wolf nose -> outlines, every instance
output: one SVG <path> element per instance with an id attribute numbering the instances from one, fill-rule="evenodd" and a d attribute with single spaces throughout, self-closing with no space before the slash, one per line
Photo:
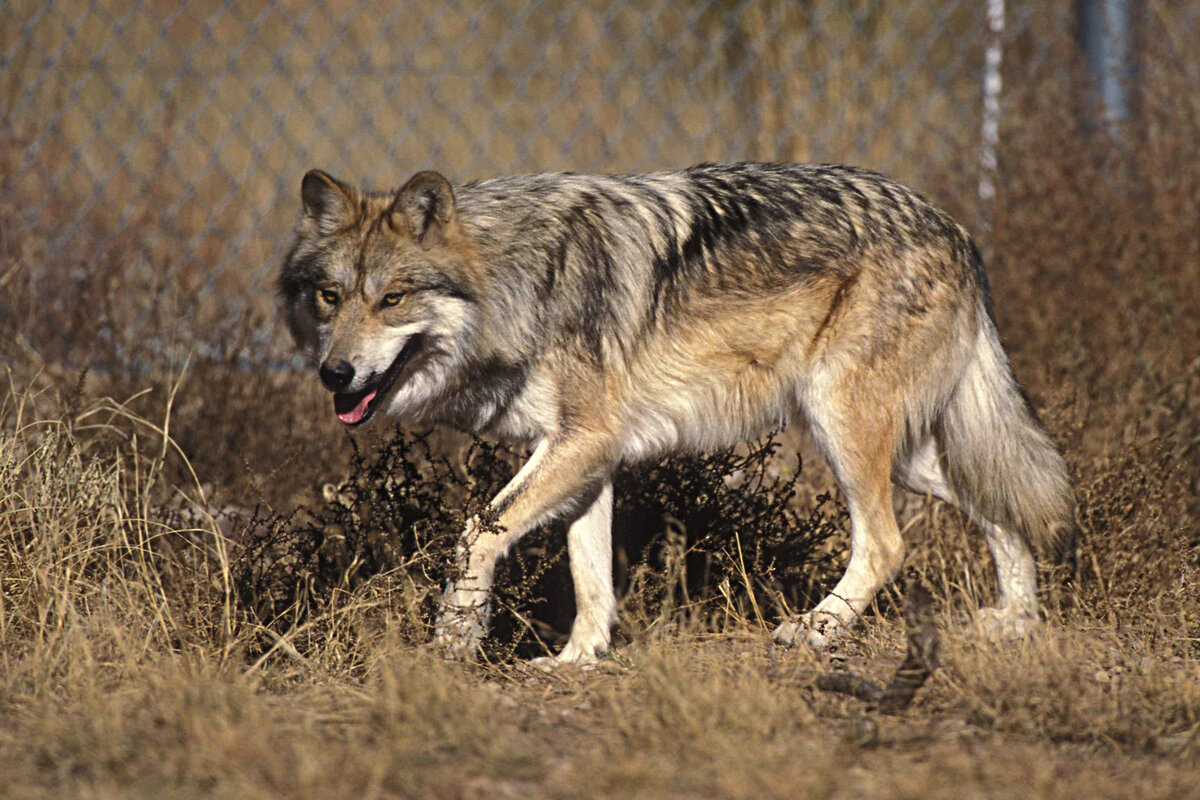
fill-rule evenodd
<path id="1" fill-rule="evenodd" d="M 332 391 L 339 391 L 344 389 L 350 384 L 354 377 L 354 367 L 348 362 L 343 360 L 331 366 L 327 363 L 322 365 L 319 370 L 319 376 L 326 387 Z"/>

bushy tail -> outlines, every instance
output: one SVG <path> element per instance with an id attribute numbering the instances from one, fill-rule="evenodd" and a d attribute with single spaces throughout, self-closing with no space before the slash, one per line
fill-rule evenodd
<path id="1" fill-rule="evenodd" d="M 1074 543 L 1074 497 L 1064 459 L 1041 423 L 1012 372 L 990 315 L 982 314 L 974 353 L 938 424 L 949 477 L 957 495 L 970 512 L 1023 536 L 1033 547 L 1053 551 L 1060 558 L 1070 558 Z"/>

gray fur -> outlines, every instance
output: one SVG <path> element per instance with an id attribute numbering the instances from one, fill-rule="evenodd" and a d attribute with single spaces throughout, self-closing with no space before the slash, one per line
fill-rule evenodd
<path id="1" fill-rule="evenodd" d="M 959 502 L 967 506 L 972 514 L 1017 532 L 1032 544 L 1044 550 L 1061 551 L 1072 540 L 1074 499 L 1065 462 L 1012 373 L 990 317 L 981 314 L 977 356 L 971 360 L 935 428 L 945 454 L 947 471 Z"/>

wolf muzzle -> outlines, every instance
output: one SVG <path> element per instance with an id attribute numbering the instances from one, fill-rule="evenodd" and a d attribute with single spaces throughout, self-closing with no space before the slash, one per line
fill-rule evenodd
<path id="1" fill-rule="evenodd" d="M 383 397 L 394 384 L 408 362 L 420 348 L 423 338 L 419 333 L 410 337 L 387 369 L 381 374 L 369 376 L 362 389 L 355 392 L 342 391 L 353 382 L 355 375 L 354 367 L 344 360 L 333 365 L 323 364 L 318 371 L 322 382 L 333 392 L 334 410 L 339 420 L 348 425 L 359 425 L 369 420 L 377 409 Z"/>
<path id="2" fill-rule="evenodd" d="M 352 381 L 356 372 L 349 362 L 342 360 L 333 365 L 326 363 L 319 368 L 319 376 L 324 385 L 331 391 L 343 391 Z"/>

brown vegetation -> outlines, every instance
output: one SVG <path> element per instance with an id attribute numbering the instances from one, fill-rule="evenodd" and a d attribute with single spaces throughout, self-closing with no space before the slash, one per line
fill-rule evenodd
<path id="1" fill-rule="evenodd" d="M 31 271 L 41 247 L 15 227 L 14 194 L 0 195 L 0 355 L 7 384 L 0 394 L 0 780 L 5 796 L 640 797 L 1198 797 L 1200 792 L 1200 405 L 1200 114 L 1195 58 L 1150 60 L 1139 122 L 1120 139 L 1078 125 L 1071 87 L 1040 82 L 1007 125 L 995 226 L 988 234 L 997 316 L 1017 373 L 1066 452 L 1079 488 L 1080 558 L 1073 583 L 1050 576 L 1051 620 L 1032 641 L 1000 646 L 979 641 L 968 613 L 995 590 L 980 543 L 954 510 L 927 500 L 904 502 L 910 570 L 934 589 L 942 638 L 941 667 L 908 710 L 894 717 L 818 688 L 818 676 L 841 669 L 882 681 L 902 658 L 902 624 L 891 597 L 833 655 L 771 647 L 770 621 L 825 585 L 844 545 L 844 523 L 820 466 L 756 451 L 650 466 L 624 482 L 621 639 L 614 659 L 595 672 L 542 675 L 518 659 L 553 644 L 569 622 L 569 592 L 552 530 L 512 559 L 491 660 L 475 666 L 441 662 L 423 641 L 452 532 L 519 456 L 445 432 L 393 440 L 386 433 L 346 436 L 311 376 L 250 368 L 262 319 L 217 332 L 175 311 L 198 276 L 167 262 L 148 272 L 113 245 L 86 275 Z M 920 187 L 969 219 L 960 178 L 947 174 Z"/>

